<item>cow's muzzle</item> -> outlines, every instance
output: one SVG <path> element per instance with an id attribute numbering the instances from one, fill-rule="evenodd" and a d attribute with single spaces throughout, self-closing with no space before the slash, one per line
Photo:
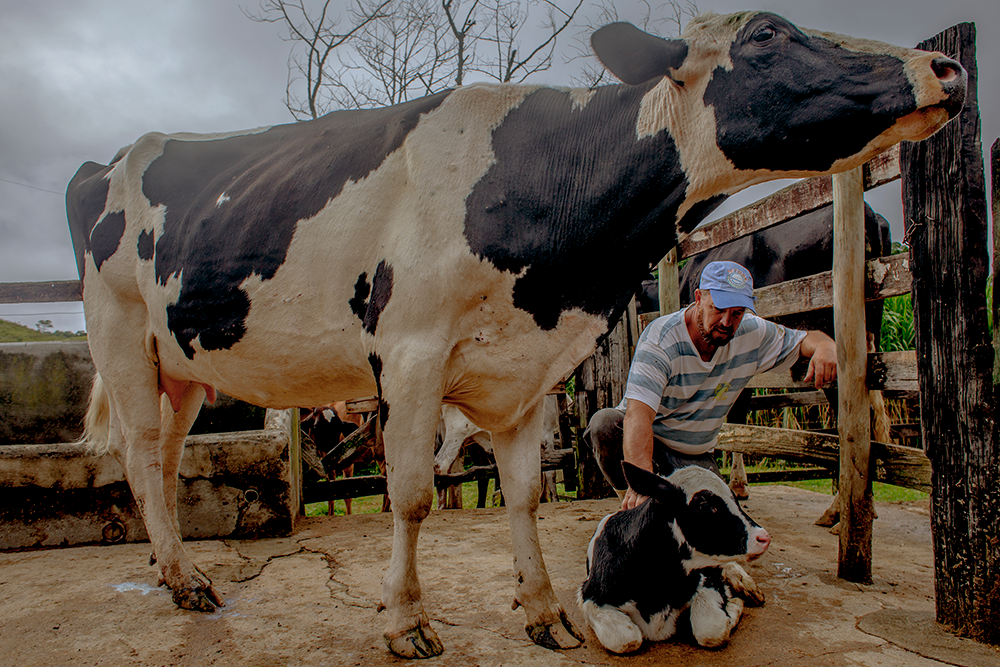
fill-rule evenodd
<path id="1" fill-rule="evenodd" d="M 962 111 L 965 103 L 968 76 L 966 71 L 958 61 L 942 55 L 931 60 L 931 68 L 941 85 L 945 98 L 938 106 L 944 108 L 952 118 Z"/>

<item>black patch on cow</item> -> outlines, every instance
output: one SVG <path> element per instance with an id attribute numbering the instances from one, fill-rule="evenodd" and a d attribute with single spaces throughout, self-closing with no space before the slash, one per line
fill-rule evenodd
<path id="1" fill-rule="evenodd" d="M 154 253 L 154 235 L 152 231 L 145 230 L 140 233 L 137 244 L 137 252 L 140 259 L 146 261 L 153 259 Z"/>
<path id="2" fill-rule="evenodd" d="M 855 154 L 900 118 L 916 109 L 915 96 L 905 74 L 903 61 L 893 56 L 852 52 L 824 38 L 808 36 L 783 18 L 763 12 L 754 17 L 738 33 L 730 50 L 733 69 L 716 68 L 704 96 L 706 104 L 715 107 L 718 146 L 738 169 L 797 170 L 828 171 L 836 160 Z"/>
<path id="3" fill-rule="evenodd" d="M 173 275 L 184 274 L 177 302 L 168 315 L 168 325 L 187 357 L 193 357 L 192 339 L 200 334 L 203 349 L 230 349 L 244 334 L 250 300 L 239 286 L 253 274 L 268 281 L 283 263 L 298 222 L 314 216 L 339 194 L 348 181 L 359 181 L 378 168 L 416 126 L 421 115 L 434 110 L 451 93 L 447 92 L 382 109 L 335 112 L 314 121 L 271 128 L 265 132 L 209 141 L 167 140 L 161 154 L 144 173 L 141 187 L 151 206 L 166 205 L 163 230 L 156 242 L 155 269 L 158 282 L 164 286 Z"/>
<path id="4" fill-rule="evenodd" d="M 124 211 L 106 214 L 90 232 L 90 250 L 98 270 L 100 270 L 103 263 L 117 251 L 126 226 L 126 221 Z"/>
<path id="5" fill-rule="evenodd" d="M 384 400 L 382 388 L 382 374 L 383 364 L 381 359 L 378 355 L 373 353 L 368 358 L 376 384 L 379 407 L 379 423 L 382 430 L 384 431 L 389 415 L 389 404 Z"/>
<path id="6" fill-rule="evenodd" d="M 90 251 L 90 234 L 105 210 L 110 183 L 104 178 L 111 168 L 88 161 L 81 166 L 67 187 L 66 200 L 67 216 L 80 279 L 84 278 L 85 253 Z"/>
<path id="7" fill-rule="evenodd" d="M 722 204 L 730 196 L 725 194 L 720 194 L 705 200 L 695 203 L 678 223 L 678 229 L 682 232 L 689 233 L 703 220 Z"/>
<path id="8" fill-rule="evenodd" d="M 354 295 L 348 302 L 351 310 L 359 319 L 363 323 L 365 320 L 368 304 L 367 300 L 371 292 L 371 286 L 367 279 L 367 272 L 363 272 L 359 276 L 355 284 L 354 291 Z"/>
<path id="9" fill-rule="evenodd" d="M 376 269 L 372 284 L 367 282 L 367 273 L 362 273 L 355 284 L 355 296 L 348 301 L 352 311 L 359 319 L 368 333 L 374 335 L 378 324 L 379 319 L 391 296 L 393 287 L 393 268 L 383 260 L 379 264 Z"/>
<path id="10" fill-rule="evenodd" d="M 637 140 L 636 125 L 641 98 L 654 84 L 639 86 L 611 86 L 598 89 L 584 108 L 576 108 L 568 91 L 544 88 L 528 95 L 491 134 L 496 162 L 475 186 L 466 201 L 465 235 L 471 250 L 503 272 L 524 273 L 514 285 L 514 305 L 531 314 L 540 328 L 554 329 L 561 313 L 575 307 L 613 322 L 621 313 L 651 265 L 676 243 L 675 217 L 688 185 L 675 144 L 667 131 Z"/>

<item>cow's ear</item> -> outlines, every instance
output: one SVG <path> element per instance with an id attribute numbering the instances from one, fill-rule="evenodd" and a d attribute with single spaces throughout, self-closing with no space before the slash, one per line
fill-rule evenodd
<path id="1" fill-rule="evenodd" d="M 605 26 L 592 33 L 591 44 L 596 54 L 604 66 L 624 83 L 636 85 L 660 76 L 669 76 L 669 70 L 679 68 L 683 63 L 688 51 L 687 43 L 682 40 L 666 40 L 644 32 L 627 22 L 617 22 Z"/>
<path id="2" fill-rule="evenodd" d="M 672 487 L 663 477 L 627 462 L 623 462 L 622 466 L 625 477 L 630 487 L 637 493 L 644 496 L 656 498 L 664 498 Z"/>

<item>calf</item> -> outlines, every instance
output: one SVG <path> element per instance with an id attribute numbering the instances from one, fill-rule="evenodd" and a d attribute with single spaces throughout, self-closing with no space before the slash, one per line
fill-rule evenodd
<path id="1" fill-rule="evenodd" d="M 659 642 L 674 635 L 685 611 L 695 640 L 700 646 L 715 647 L 726 644 L 745 607 L 740 595 L 757 604 L 764 602 L 758 587 L 736 562 L 756 559 L 766 551 L 771 540 L 768 533 L 743 512 L 728 487 L 716 474 L 697 466 L 679 468 L 664 478 L 624 462 L 624 471 L 630 487 L 650 499 L 638 507 L 605 516 L 588 546 L 587 577 L 577 594 L 584 616 L 603 646 L 614 654 L 639 650 L 644 638 Z"/>

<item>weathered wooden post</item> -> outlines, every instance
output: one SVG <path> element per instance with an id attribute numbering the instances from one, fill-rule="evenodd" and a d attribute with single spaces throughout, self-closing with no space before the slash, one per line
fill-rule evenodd
<path id="1" fill-rule="evenodd" d="M 920 44 L 918 48 L 941 51 L 958 59 L 970 74 L 966 107 L 957 119 L 927 141 L 903 145 L 901 156 L 905 229 L 909 239 L 921 407 L 922 438 L 932 466 L 931 523 L 935 553 L 936 621 L 967 637 L 1000 645 L 1000 464 L 993 376 L 994 352 L 987 325 L 986 284 L 989 271 L 985 186 L 978 113 L 975 26 L 966 22 Z"/>
<path id="2" fill-rule="evenodd" d="M 864 189 L 862 168 L 833 176 L 834 223 L 833 228 L 834 250 L 833 279 L 834 324 L 838 361 L 838 430 L 840 441 L 839 497 L 840 501 L 839 561 L 838 576 L 849 581 L 869 584 L 872 579 L 872 494 L 869 476 L 870 442 L 869 404 L 866 382 L 865 274 Z"/>
<path id="3" fill-rule="evenodd" d="M 674 247 L 658 264 L 658 289 L 659 311 L 661 315 L 672 313 L 680 309 L 678 282 L 678 251 Z"/>

